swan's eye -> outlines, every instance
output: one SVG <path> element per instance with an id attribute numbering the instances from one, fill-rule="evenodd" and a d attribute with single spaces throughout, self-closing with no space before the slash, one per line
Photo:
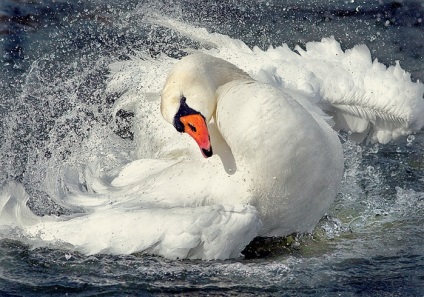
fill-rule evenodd
<path id="1" fill-rule="evenodd" d="M 194 134 L 197 130 L 197 128 L 192 124 L 185 122 L 184 125 L 181 121 L 181 118 L 191 115 L 199 115 L 201 114 L 197 111 L 191 108 L 187 105 L 186 100 L 187 100 L 185 96 L 182 96 L 180 100 L 180 105 L 179 109 L 174 117 L 174 126 L 178 132 L 182 132 L 180 133 L 186 132 L 186 126 L 189 126 L 189 128 Z"/>
<path id="2" fill-rule="evenodd" d="M 191 131 L 195 133 L 196 131 L 197 133 L 197 130 L 195 126 L 189 123 L 188 122 L 188 126 L 191 130 Z"/>

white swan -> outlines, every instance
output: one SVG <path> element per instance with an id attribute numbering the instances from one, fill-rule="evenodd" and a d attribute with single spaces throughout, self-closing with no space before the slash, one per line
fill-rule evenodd
<path id="1" fill-rule="evenodd" d="M 326 39 L 318 43 L 308 43 L 306 50 L 297 49 L 300 55 L 284 46 L 263 51 L 257 49 L 251 50 L 243 43 L 218 34 L 209 34 L 196 28 L 184 28 L 175 23 L 180 31 L 186 30 L 191 37 L 215 44 L 219 50 L 211 49 L 208 55 L 198 53 L 184 58 L 179 62 L 167 57 L 121 62 L 111 65 L 112 73 L 107 92 L 121 94 L 116 107 L 132 109 L 136 114 L 135 142 L 139 146 L 135 152 L 123 152 L 114 142 L 113 135 L 106 137 L 106 153 L 100 159 L 94 156 L 98 142 L 97 131 L 80 147 L 94 161 L 87 164 L 82 173 L 64 169 L 63 186 L 65 194 L 55 199 L 66 206 L 83 211 L 70 216 L 52 217 L 36 217 L 25 205 L 28 195 L 20 184 L 11 183 L 0 192 L 0 231 L 6 226 L 22 230 L 18 237 L 55 244 L 62 243 L 86 254 L 102 253 L 125 254 L 142 251 L 174 258 L 224 259 L 238 256 L 245 246 L 256 236 L 279 236 L 311 230 L 334 200 L 340 182 L 343 166 L 342 150 L 338 137 L 329 124 L 334 120 L 334 128 L 352 131 L 358 139 L 368 137 L 373 141 L 383 142 L 420 130 L 424 123 L 423 84 L 411 82 L 409 75 L 398 66 L 388 68 L 370 59 L 369 51 L 362 46 L 343 53 L 335 39 Z M 121 158 L 122 154 L 135 157 L 123 157 L 122 165 L 109 169 L 104 164 Z M 46 186 L 52 186 L 52 198 L 59 187 L 53 172 Z M 175 128 L 192 136 L 198 144 L 200 152 L 189 136 L 176 133 Z M 162 102 L 159 110 L 159 94 L 162 88 Z M 240 69 L 250 70 L 250 76 Z M 84 179 L 86 189 L 79 184 Z M 231 60 L 237 67 L 225 60 Z"/>
<path id="2" fill-rule="evenodd" d="M 216 153 L 223 162 L 221 172 L 225 173 L 226 160 L 234 160 L 235 170 L 227 179 L 235 179 L 233 203 L 253 205 L 258 212 L 262 227 L 258 235 L 267 236 L 283 236 L 295 232 L 304 232 L 311 229 L 325 213 L 334 199 L 342 176 L 343 165 L 342 148 L 337 135 L 312 105 L 302 101 L 302 97 L 293 95 L 266 84 L 255 81 L 235 66 L 221 59 L 203 54 L 195 54 L 181 59 L 172 69 L 162 92 L 161 111 L 164 118 L 180 132 L 186 132 L 195 139 L 205 157 L 210 157 L 215 144 L 230 147 L 224 150 L 220 146 Z M 210 204 L 220 204 L 225 202 L 211 191 L 208 198 Z M 216 125 L 210 142 L 207 124 L 213 119 Z M 220 187 L 219 182 L 211 186 Z M 242 188 L 243 195 L 237 194 Z"/>

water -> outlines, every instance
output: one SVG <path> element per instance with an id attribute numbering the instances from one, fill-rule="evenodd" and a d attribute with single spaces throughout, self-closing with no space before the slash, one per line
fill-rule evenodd
<path id="1" fill-rule="evenodd" d="M 131 114 L 122 113 L 116 119 L 112 117 L 115 98 L 105 92 L 109 63 L 127 60 L 141 51 L 155 56 L 162 52 L 175 57 L 183 55 L 186 48 L 196 48 L 198 43 L 164 28 L 147 23 L 143 17 L 159 13 L 245 41 L 249 45 L 263 48 L 284 43 L 292 46 L 332 35 L 346 48 L 362 43 L 368 44 L 373 56 L 389 66 L 399 59 L 402 67 L 411 73 L 413 80 L 424 81 L 423 45 L 424 2 L 420 1 L 285 1 L 242 2 L 225 4 L 212 1 L 195 5 L 191 2 L 129 1 L 40 1 L 36 3 L 21 1 L 4 1 L 0 11 L 0 41 L 4 49 L 1 56 L 0 147 L 0 189 L 12 180 L 22 184 L 31 198 L 28 205 L 39 215 L 78 212 L 57 204 L 50 197 L 66 192 L 66 183 L 61 180 L 65 166 L 78 169 L 94 155 L 111 150 L 106 144 L 111 130 L 116 137 L 111 143 L 123 150 L 132 147 Z M 235 295 L 424 296 L 424 135 L 422 131 L 413 137 L 386 145 L 357 145 L 344 140 L 345 172 L 341 190 L 327 217 L 323 218 L 312 234 L 292 238 L 287 242 L 261 242 L 253 255 L 259 254 L 258 258 L 221 261 L 174 261 L 138 254 L 123 256 L 100 255 L 86 256 L 57 245 L 48 247 L 37 241 L 19 238 L 19 231 L 9 230 L 13 235 L 0 240 L 0 291 L 4 296 L 55 295 L 91 296 L 96 295 Z M 98 134 L 98 143 L 84 142 L 92 133 Z"/>

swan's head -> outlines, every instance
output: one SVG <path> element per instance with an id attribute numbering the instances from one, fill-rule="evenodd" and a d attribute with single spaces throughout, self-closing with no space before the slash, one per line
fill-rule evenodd
<path id="1" fill-rule="evenodd" d="M 213 153 L 207 124 L 211 119 L 215 111 L 216 105 L 216 86 L 213 77 L 208 70 L 201 57 L 206 55 L 199 54 L 185 57 L 175 64 L 170 73 L 167 79 L 161 95 L 161 113 L 165 120 L 173 125 L 177 131 L 188 133 L 198 144 L 204 157 L 210 157 Z"/>

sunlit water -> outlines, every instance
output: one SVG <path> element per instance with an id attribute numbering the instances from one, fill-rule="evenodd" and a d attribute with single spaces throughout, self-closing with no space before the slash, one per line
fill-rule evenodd
<path id="1" fill-rule="evenodd" d="M 387 1 L 300 1 L 277 1 L 241 2 L 237 4 L 195 4 L 189 1 L 171 5 L 166 2 L 106 1 L 81 1 L 77 5 L 72 1 L 42 1 L 38 4 L 3 1 L 0 13 L 0 41 L 3 47 L 1 64 L 0 138 L 0 188 L 12 180 L 22 184 L 30 197 L 30 207 L 38 214 L 62 214 L 70 211 L 52 202 L 45 190 L 60 192 L 66 191 L 60 180 L 45 175 L 55 171 L 60 178 L 64 165 L 78 169 L 96 151 L 100 154 L 110 148 L 84 142 L 93 131 L 98 134 L 99 143 L 103 145 L 110 131 L 114 131 L 117 139 L 114 144 L 124 149 L 132 146 L 131 114 L 121 113 L 116 123 L 112 118 L 113 96 L 106 96 L 105 89 L 108 66 L 111 62 L 126 60 L 141 51 L 156 55 L 163 52 L 174 57 L 183 56 L 185 48 L 195 48 L 199 44 L 170 30 L 144 22 L 144 18 L 156 12 L 245 41 L 249 45 L 263 48 L 284 43 L 292 46 L 332 35 L 346 48 L 361 43 L 367 44 L 376 58 L 389 66 L 399 59 L 402 67 L 411 73 L 414 80 L 424 81 L 424 32 L 423 28 L 424 4 L 420 1 L 391 2 Z M 127 256 L 94 255 L 85 256 L 60 246 L 40 247 L 38 241 L 20 240 L 18 231 L 0 241 L 0 292 L 4 295 L 68 295 L 83 296 L 99 295 L 188 294 L 245 295 L 424 296 L 424 132 L 420 133 L 387 145 L 357 145 L 344 140 L 345 168 L 343 183 L 337 198 L 327 217 L 322 220 L 311 235 L 303 235 L 284 243 L 263 242 L 257 252 L 259 258 L 222 261 L 174 261 L 138 254 Z"/>

